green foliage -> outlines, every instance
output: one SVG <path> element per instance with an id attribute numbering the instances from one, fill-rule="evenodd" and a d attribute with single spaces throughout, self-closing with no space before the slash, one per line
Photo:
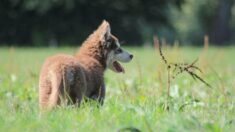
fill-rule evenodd
<path id="1" fill-rule="evenodd" d="M 135 45 L 139 45 L 152 42 L 152 36 L 156 34 L 160 38 L 164 38 L 169 43 L 176 41 L 189 44 L 200 44 L 205 34 L 209 35 L 211 41 L 220 44 L 233 41 L 235 32 L 234 24 L 235 18 L 234 8 L 235 6 L 233 0 L 149 0 L 96 0 L 92 1 L 86 0 L 2 0 L 0 3 L 0 44 L 27 46 L 45 46 L 50 45 L 55 46 L 59 44 L 80 45 L 88 35 L 94 31 L 104 18 L 111 23 L 113 33 L 117 35 L 121 40 Z M 219 38 L 220 42 L 212 41 L 216 38 Z M 224 12 L 219 18 L 220 11 Z"/>
<path id="2" fill-rule="evenodd" d="M 142 32 L 143 27 L 149 26 L 151 28 L 156 29 L 156 26 L 169 26 L 169 21 L 166 13 L 168 9 L 168 5 L 179 7 L 183 0 L 169 0 L 165 1 L 159 0 L 114 0 L 110 1 L 106 0 L 97 0 L 93 1 L 83 0 L 11 0 L 7 1 L 0 1 L 0 18 L 1 20 L 0 25 L 1 29 L 0 32 L 0 42 L 5 43 L 25 45 L 47 45 L 53 43 L 59 43 L 80 44 L 88 35 L 94 31 L 101 22 L 104 19 L 108 20 L 111 24 L 113 32 L 123 40 L 136 44 L 140 44 L 145 38 Z M 153 35 L 152 33 L 147 35 Z"/>
<path id="3" fill-rule="evenodd" d="M 197 65 L 202 69 L 203 74 L 198 73 L 213 86 L 212 90 L 200 82 L 195 81 L 186 75 L 182 75 L 172 82 L 170 97 L 170 111 L 163 111 L 163 105 L 167 95 L 166 91 L 167 79 L 165 66 L 161 61 L 159 54 L 154 49 L 146 48 L 128 48 L 134 55 L 134 60 L 130 63 L 123 65 L 126 69 L 126 74 L 117 74 L 108 70 L 105 75 L 105 79 L 107 88 L 107 94 L 104 106 L 97 108 L 94 102 L 82 104 L 81 108 L 66 107 L 62 107 L 48 113 L 40 113 L 38 109 L 38 79 L 40 68 L 44 60 L 47 56 L 62 52 L 64 53 L 73 54 L 77 48 L 45 49 L 47 48 L 0 48 L 0 131 L 95 131 L 116 131 L 122 128 L 131 127 L 137 128 L 142 131 L 194 131 L 235 131 L 235 104 L 234 100 L 235 96 L 234 81 L 235 68 L 234 70 L 235 61 L 230 57 L 235 56 L 234 47 L 220 48 L 210 47 L 207 52 L 202 52 L 202 48 L 185 47 L 181 48 L 177 47 L 163 49 L 169 62 L 190 62 L 195 58 L 200 56 Z"/>
<path id="4" fill-rule="evenodd" d="M 174 7 L 169 9 L 171 9 L 171 18 L 172 24 L 175 30 L 176 38 L 182 42 L 182 43 L 186 43 L 197 44 L 202 43 L 202 42 L 204 35 L 210 35 L 208 36 L 212 39 L 209 40 L 213 40 L 213 36 L 211 36 L 211 35 L 217 27 L 218 29 L 220 25 L 221 24 L 215 23 L 218 19 L 219 10 L 221 10 L 220 7 L 221 1 L 224 1 L 222 0 L 188 0 L 183 4 L 181 9 L 179 12 L 179 10 L 174 8 Z M 235 16 L 235 15 L 231 15 L 231 16 L 228 21 L 231 24 L 227 25 L 225 23 L 225 27 L 222 28 L 228 27 L 230 30 L 226 32 L 234 31 L 233 32 L 235 31 L 233 18 L 234 20 Z M 225 11 L 223 11 L 223 15 L 227 15 Z M 229 40 L 222 40 L 225 42 L 231 41 Z M 221 34 L 225 34 L 225 33 L 221 31 Z M 232 36 L 234 36 L 234 33 L 232 33 Z M 231 1 L 229 0 L 223 0 L 226 1 Z M 232 9 L 231 12 L 234 14 Z M 222 44 L 224 43 L 220 43 L 218 44 Z"/>

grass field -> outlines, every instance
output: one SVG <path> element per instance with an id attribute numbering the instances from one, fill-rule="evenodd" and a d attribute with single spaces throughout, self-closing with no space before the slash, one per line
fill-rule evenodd
<path id="1" fill-rule="evenodd" d="M 190 76 L 185 73 L 177 77 L 171 84 L 171 88 L 169 106 L 169 112 L 163 109 L 167 96 L 167 71 L 158 53 L 152 48 L 128 48 L 134 55 L 134 60 L 128 64 L 124 64 L 126 74 L 117 74 L 110 71 L 106 72 L 105 77 L 107 90 L 105 103 L 101 108 L 97 108 L 94 102 L 82 104 L 81 108 L 67 107 L 62 107 L 47 113 L 40 113 L 38 109 L 38 80 L 40 68 L 45 58 L 50 55 L 63 52 L 63 53 L 74 54 L 77 48 L 61 48 L 57 49 L 41 48 L 6 48 L 0 47 L 0 131 L 44 131 L 42 132 L 61 131 L 114 132 L 126 127 L 134 127 L 144 132 L 159 131 L 213 131 L 217 132 L 224 131 L 235 131 L 235 47 L 227 47 L 221 48 L 211 47 L 207 50 L 199 47 L 180 47 L 164 48 L 163 51 L 169 62 L 191 62 L 199 56 L 199 60 L 196 65 L 202 69 L 203 74 L 198 73 L 203 79 L 212 85 L 211 89 L 199 81 L 196 81 Z"/>

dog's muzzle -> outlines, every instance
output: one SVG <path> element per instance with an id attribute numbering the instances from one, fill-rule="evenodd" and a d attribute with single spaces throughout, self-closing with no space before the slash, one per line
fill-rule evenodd
<path id="1" fill-rule="evenodd" d="M 113 58 L 110 64 L 109 63 L 109 68 L 114 71 L 118 73 L 125 73 L 125 69 L 124 68 L 119 62 L 121 62 L 125 63 L 129 62 L 133 59 L 133 55 L 129 53 L 126 51 L 122 50 L 122 52 L 117 54 L 114 54 Z"/>

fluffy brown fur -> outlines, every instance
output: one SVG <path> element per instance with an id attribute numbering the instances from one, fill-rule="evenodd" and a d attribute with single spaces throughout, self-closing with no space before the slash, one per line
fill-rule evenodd
<path id="1" fill-rule="evenodd" d="M 105 97 L 104 72 L 106 68 L 106 59 L 104 54 L 105 50 L 103 44 L 105 40 L 105 36 L 109 28 L 109 22 L 104 21 L 93 34 L 89 36 L 89 37 L 82 45 L 78 53 L 74 56 L 62 54 L 57 55 L 47 58 L 41 70 L 39 82 L 39 104 L 41 109 L 48 108 L 52 108 L 57 105 L 61 104 L 63 99 L 69 99 L 69 101 L 75 104 L 79 105 L 84 95 L 89 98 L 96 99 L 102 104 Z"/>

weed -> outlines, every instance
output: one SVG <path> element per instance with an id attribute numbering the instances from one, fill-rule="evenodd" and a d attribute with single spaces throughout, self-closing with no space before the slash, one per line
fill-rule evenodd
<path id="1" fill-rule="evenodd" d="M 176 78 L 178 76 L 184 72 L 188 73 L 194 80 L 198 80 L 205 84 L 207 86 L 211 88 L 213 87 L 203 79 L 198 75 L 197 76 L 196 71 L 198 71 L 202 73 L 202 71 L 199 67 L 195 66 L 195 64 L 198 60 L 199 59 L 194 60 L 191 64 L 185 63 L 172 63 L 168 62 L 166 58 L 163 54 L 162 49 L 162 47 L 157 36 L 154 36 L 154 47 L 158 49 L 162 60 L 166 66 L 167 70 L 167 99 L 164 110 L 169 110 L 169 100 L 170 94 L 171 80 Z M 205 37 L 205 44 L 206 50 L 208 47 L 208 37 Z"/>

